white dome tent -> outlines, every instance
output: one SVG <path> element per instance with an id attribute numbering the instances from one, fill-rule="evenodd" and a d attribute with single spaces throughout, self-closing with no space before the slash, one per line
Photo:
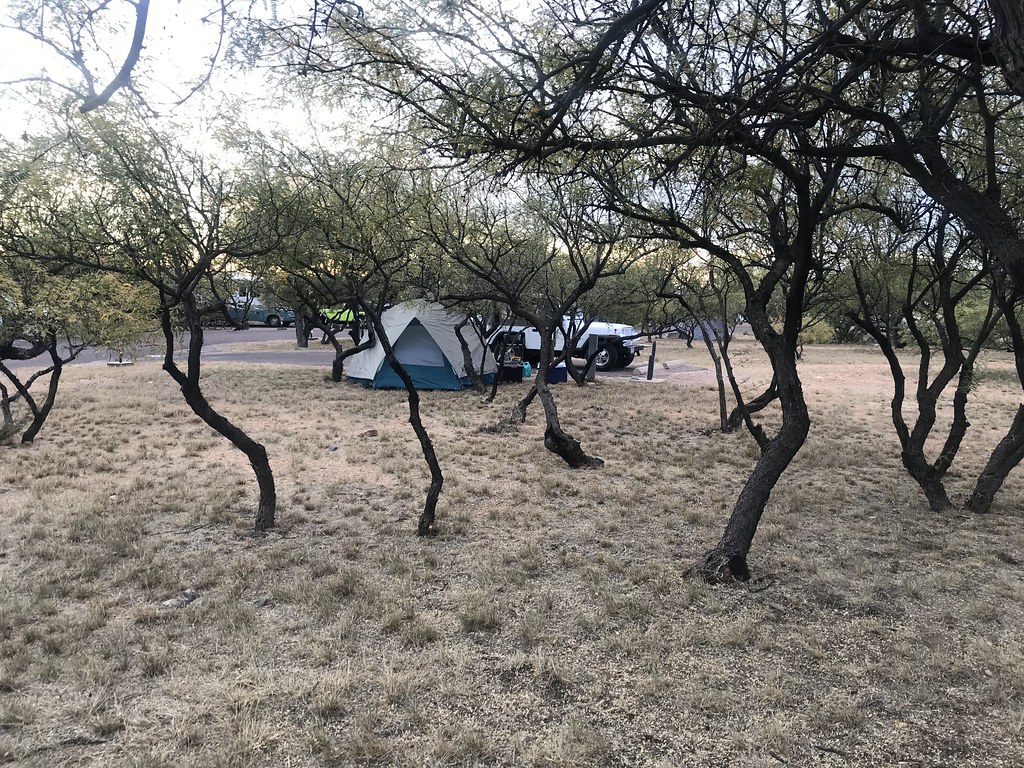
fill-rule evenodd
<path id="1" fill-rule="evenodd" d="M 465 318 L 450 313 L 440 305 L 427 302 L 407 302 L 393 307 L 382 314 L 381 319 L 386 334 L 400 363 L 408 371 L 417 389 L 461 390 L 472 383 L 465 368 L 463 350 L 454 329 Z M 347 375 L 350 380 L 375 388 L 404 388 L 403 383 L 386 359 L 382 344 L 378 344 L 355 355 L 347 365 Z M 494 358 L 473 326 L 467 323 L 462 330 L 474 365 L 484 364 L 480 375 L 485 381 L 492 380 L 498 369 Z M 368 337 L 364 331 L 362 342 Z"/>

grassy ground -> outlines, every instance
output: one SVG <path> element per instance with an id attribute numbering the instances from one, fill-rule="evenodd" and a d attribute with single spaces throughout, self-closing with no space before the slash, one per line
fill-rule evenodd
<path id="1" fill-rule="evenodd" d="M 990 516 L 934 515 L 900 466 L 890 422 L 885 370 L 876 351 L 809 347 L 801 367 L 814 422 L 807 445 L 771 500 L 750 560 L 761 579 L 751 587 L 711 587 L 683 576 L 685 566 L 716 541 L 756 451 L 749 436 L 714 434 L 715 391 L 707 373 L 667 374 L 660 384 L 606 379 L 596 387 L 557 389 L 564 425 L 607 462 L 602 471 L 571 472 L 543 449 L 539 408 L 518 431 L 493 429 L 524 389 L 506 385 L 493 406 L 471 394 L 425 393 L 424 410 L 446 474 L 438 538 L 423 541 L 412 535 L 427 479 L 401 395 L 330 384 L 313 368 L 209 366 L 206 388 L 212 400 L 267 445 L 279 482 L 280 526 L 264 539 L 249 536 L 256 488 L 245 462 L 192 416 L 155 363 L 118 370 L 86 365 L 69 370 L 58 407 L 35 447 L 0 447 L 0 761 L 21 766 L 327 766 L 331 765 L 726 766 L 1017 766 L 1024 763 L 1024 589 L 1020 574 L 1024 480 L 1016 470 Z M 972 397 L 972 431 L 949 488 L 961 500 L 1019 400 L 1003 359 L 994 358 Z M 768 383 L 767 370 L 755 351 L 738 354 L 750 391 Z M 702 351 L 660 344 L 660 356 L 706 365 Z"/>

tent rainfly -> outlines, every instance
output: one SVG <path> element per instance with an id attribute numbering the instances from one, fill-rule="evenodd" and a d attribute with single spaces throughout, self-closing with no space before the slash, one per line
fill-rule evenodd
<path id="1" fill-rule="evenodd" d="M 423 302 L 407 302 L 393 307 L 382 314 L 381 319 L 385 331 L 399 361 L 408 372 L 418 389 L 461 390 L 471 384 L 465 368 L 463 350 L 454 329 L 464 318 L 451 314 L 440 305 Z M 404 388 L 403 383 L 386 358 L 381 344 L 376 345 L 353 356 L 347 367 L 347 375 L 350 380 L 375 388 Z M 497 370 L 495 359 L 471 324 L 462 327 L 461 332 L 467 343 L 473 364 L 479 366 L 483 360 L 482 379 L 491 381 Z"/>

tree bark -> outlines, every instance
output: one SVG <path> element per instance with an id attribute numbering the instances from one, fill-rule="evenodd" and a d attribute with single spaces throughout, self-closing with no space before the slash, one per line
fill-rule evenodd
<path id="1" fill-rule="evenodd" d="M 463 363 L 474 390 L 481 393 L 486 392 L 486 387 L 480 375 L 476 370 L 472 355 L 467 342 L 461 330 L 470 322 L 468 316 L 453 328 L 460 344 L 463 357 Z"/>
<path id="2" fill-rule="evenodd" d="M 763 512 L 772 491 L 785 470 L 802 447 L 810 426 L 810 418 L 797 372 L 795 350 L 787 346 L 782 337 L 770 331 L 771 337 L 762 342 L 770 358 L 777 380 L 783 418 L 782 425 L 777 435 L 769 440 L 740 494 L 719 544 L 705 555 L 703 563 L 698 569 L 704 578 L 713 581 L 733 579 L 745 582 L 750 576 L 746 558 Z"/>
<path id="3" fill-rule="evenodd" d="M 541 359 L 537 371 L 536 390 L 542 404 L 547 424 L 544 437 L 544 444 L 547 449 L 560 457 L 572 468 L 597 468 L 603 466 L 603 460 L 590 456 L 583 451 L 579 442 L 561 428 L 554 399 L 550 392 L 547 378 L 553 358 L 553 330 L 549 328 L 541 331 Z"/>
<path id="4" fill-rule="evenodd" d="M 722 361 L 715 348 L 714 342 L 706 325 L 694 316 L 695 321 L 699 324 L 705 345 L 712 359 L 715 371 L 719 405 L 720 431 L 728 432 L 727 403 L 726 386 L 722 366 Z"/>
<path id="5" fill-rule="evenodd" d="M 309 337 L 315 326 L 314 321 L 299 310 L 295 312 L 295 324 L 294 328 L 296 336 L 296 343 L 299 348 L 308 348 Z"/>
<path id="6" fill-rule="evenodd" d="M 9 392 L 2 382 L 0 382 L 0 414 L 3 418 L 3 426 L 0 430 L 0 435 L 6 436 L 3 439 L 12 434 L 15 428 L 13 414 L 10 401 Z"/>
<path id="7" fill-rule="evenodd" d="M 1024 404 L 1019 406 L 1015 417 L 1007 433 L 994 450 L 979 477 L 974 490 L 966 505 L 966 509 L 974 513 L 988 513 L 991 509 L 995 496 L 1011 470 L 1024 460 Z"/>
<path id="8" fill-rule="evenodd" d="M 975 488 L 965 507 L 970 511 L 977 513 L 986 513 L 990 511 L 996 494 L 1011 470 L 1024 460 L 1024 404 L 1021 404 L 1005 436 L 993 451 L 977 481 Z M 1024 388 L 1024 332 L 1017 311 L 1015 297 L 1003 293 L 1001 287 L 999 297 L 1000 304 L 1012 340 L 1016 372 L 1020 383 Z"/>
<path id="9" fill-rule="evenodd" d="M 274 527 L 276 520 L 276 486 L 265 448 L 218 412 L 210 405 L 200 387 L 201 355 L 203 340 L 203 330 L 192 304 L 186 297 L 184 307 L 191 337 L 189 346 L 186 371 L 181 371 L 174 359 L 174 335 L 171 319 L 171 307 L 164 307 L 161 312 L 161 323 L 165 339 L 165 355 L 163 368 L 179 386 L 186 402 L 196 415 L 205 423 L 228 440 L 247 457 L 254 472 L 259 487 L 259 500 L 254 525 L 256 531 L 262 532 Z"/>
<path id="10" fill-rule="evenodd" d="M 33 406 L 33 419 L 20 439 L 23 444 L 31 444 L 37 436 L 53 407 L 58 389 L 59 382 L 63 369 L 63 362 L 60 356 L 56 337 L 51 334 L 49 352 L 51 358 L 52 368 L 47 388 L 47 394 L 41 406 L 37 408 Z"/>
<path id="11" fill-rule="evenodd" d="M 375 308 L 361 301 L 361 306 L 369 320 L 388 361 L 405 386 L 410 412 L 409 421 L 420 444 L 422 453 L 429 470 L 431 479 L 425 500 L 424 507 L 417 524 L 417 535 L 422 536 L 436 534 L 436 506 L 443 487 L 444 479 L 438 459 L 431 439 L 423 424 L 420 412 L 420 398 L 412 378 L 397 357 Z M 375 335 L 371 331 L 370 338 Z"/>
<path id="12" fill-rule="evenodd" d="M 32 340 L 31 348 L 17 348 L 10 344 L 0 347 L 0 374 L 4 375 L 14 386 L 17 394 L 13 399 L 22 398 L 28 407 L 31 414 L 28 427 L 21 437 L 21 443 L 33 443 L 49 415 L 54 405 L 64 365 L 77 358 L 85 346 L 69 339 L 67 357 L 62 357 L 60 353 L 60 344 L 56 332 L 50 331 Z M 40 355 L 45 351 L 50 355 L 51 365 L 35 372 L 24 382 L 2 363 L 3 359 L 28 360 Z M 38 379 L 49 375 L 46 397 L 41 405 L 31 396 L 30 389 Z M 13 426 L 13 415 L 10 411 L 11 400 L 5 388 L 2 396 L 5 425 Z"/>
<path id="13" fill-rule="evenodd" d="M 726 431 L 731 432 L 737 429 L 753 414 L 763 410 L 778 398 L 777 380 L 774 375 L 768 387 L 764 392 L 748 402 L 739 401 L 728 417 Z"/>
<path id="14" fill-rule="evenodd" d="M 346 350 L 338 339 L 335 332 L 320 328 L 325 332 L 325 337 L 333 347 L 335 351 L 335 357 L 332 361 L 331 374 L 332 383 L 340 383 L 344 375 L 344 360 L 374 346 L 375 342 L 375 336 L 372 326 L 368 331 L 368 339 L 361 343 L 357 343 L 352 347 Z"/>
<path id="15" fill-rule="evenodd" d="M 536 381 L 527 394 L 512 410 L 509 417 L 509 423 L 514 424 L 523 424 L 525 421 L 527 409 L 538 394 L 538 390 Z"/>
<path id="16" fill-rule="evenodd" d="M 994 48 L 1007 83 L 1018 95 L 1024 96 L 1024 5 L 1018 0 L 989 0 L 989 5 L 996 22 L 993 38 Z"/>

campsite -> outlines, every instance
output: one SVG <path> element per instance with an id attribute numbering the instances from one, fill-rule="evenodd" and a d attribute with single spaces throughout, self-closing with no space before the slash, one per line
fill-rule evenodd
<path id="1" fill-rule="evenodd" d="M 1004 0 L 902 0 L 814 3 L 762 0 L 319 0 L 313 2 L 21 0 L 0 5 L 0 659 L 0 767 L 189 768 L 478 767 L 527 768 L 1018 768 L 1024 764 L 1024 100 L 1024 3 Z"/>
<path id="2" fill-rule="evenodd" d="M 705 352 L 663 339 L 666 356 L 702 370 L 646 383 L 608 377 L 589 387 L 558 386 L 563 419 L 606 464 L 600 471 L 570 470 L 542 447 L 543 417 L 533 412 L 519 429 L 495 427 L 528 385 L 503 385 L 491 406 L 471 392 L 423 392 L 423 411 L 446 475 L 435 537 L 417 538 L 414 525 L 428 477 L 409 425 L 404 393 L 325 381 L 323 368 L 264 365 L 209 364 L 209 396 L 266 443 L 280 481 L 280 524 L 263 537 L 251 534 L 252 476 L 242 456 L 195 419 L 153 361 L 118 370 L 91 363 L 70 369 L 59 411 L 34 447 L 6 452 L 0 467 L 0 507 L 9 524 L 0 551 L 3 590 L 0 754 L 11 765 L 195 766 L 464 765 L 824 766 L 887 765 L 1015 766 L 1024 760 L 1020 571 L 1024 481 L 1012 475 L 993 515 L 934 514 L 901 466 L 887 411 L 890 386 L 878 351 L 869 347 L 808 346 L 802 366 L 814 421 L 808 445 L 771 499 L 752 558 L 759 577 L 749 588 L 707 585 L 684 571 L 716 537 L 757 449 L 748 435 L 714 433 L 715 391 Z M 951 488 L 962 497 L 976 462 L 998 433 L 995 413 L 1011 393 L 1004 355 L 992 353 L 976 393 L 978 427 Z M 744 380 L 753 388 L 771 374 L 749 343 L 740 350 Z"/>

